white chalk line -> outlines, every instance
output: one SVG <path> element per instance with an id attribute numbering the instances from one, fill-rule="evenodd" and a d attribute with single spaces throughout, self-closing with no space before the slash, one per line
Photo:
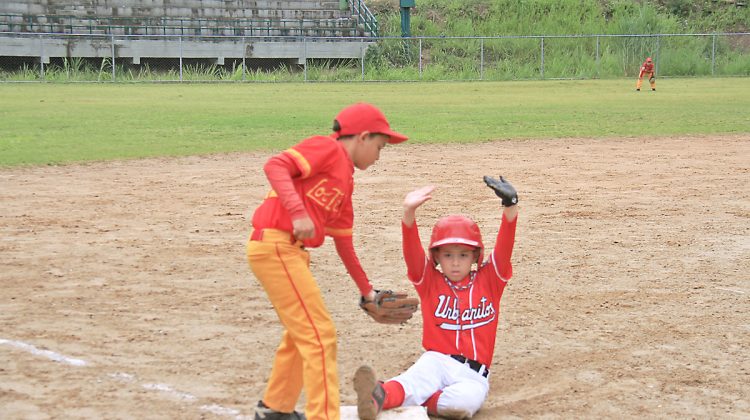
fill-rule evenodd
<path id="1" fill-rule="evenodd" d="M 171 396 L 176 397 L 181 400 L 188 401 L 195 401 L 198 399 L 194 395 L 187 393 L 178 391 L 166 384 L 159 384 L 145 383 L 140 386 L 146 389 L 159 391 L 163 393 Z"/>
<path id="2" fill-rule="evenodd" d="M 79 367 L 92 365 L 84 360 L 70 357 L 48 350 L 44 350 L 30 344 L 14 340 L 4 339 L 0 338 L 0 345 L 8 345 L 28 352 L 34 355 L 41 356 L 57 362 Z M 197 402 L 199 398 L 194 395 L 176 390 L 171 385 L 156 383 L 140 383 L 141 387 L 148 390 L 155 391 L 173 398 L 188 402 Z M 224 407 L 217 404 L 203 405 L 199 406 L 200 410 L 209 412 L 217 415 L 231 417 L 238 419 L 246 419 L 250 417 L 242 416 L 240 410 Z M 138 381 L 135 375 L 122 372 L 117 372 L 106 375 L 112 379 L 120 382 L 131 383 L 137 383 Z"/>
<path id="3" fill-rule="evenodd" d="M 745 292 L 741 290 L 732 289 L 730 288 L 719 287 L 715 287 L 715 289 L 741 294 L 745 294 Z"/>
<path id="4" fill-rule="evenodd" d="M 85 366 L 88 364 L 86 361 L 65 356 L 61 354 L 48 350 L 40 349 L 33 345 L 13 340 L 1 339 L 0 337 L 0 344 L 6 344 L 29 352 L 35 355 L 42 356 L 54 361 L 76 366 Z"/>

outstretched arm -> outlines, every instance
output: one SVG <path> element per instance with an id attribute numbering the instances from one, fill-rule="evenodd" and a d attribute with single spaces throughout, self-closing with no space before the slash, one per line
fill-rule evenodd
<path id="1" fill-rule="evenodd" d="M 363 269 L 354 249 L 352 236 L 345 236 L 343 237 L 334 237 L 335 248 L 339 256 L 347 271 L 356 284 L 362 296 L 371 300 L 374 296 L 373 287 Z"/>

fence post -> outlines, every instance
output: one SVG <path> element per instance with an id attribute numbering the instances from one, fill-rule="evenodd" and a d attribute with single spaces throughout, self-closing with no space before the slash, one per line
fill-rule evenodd
<path id="1" fill-rule="evenodd" d="M 247 69 L 246 66 L 246 56 L 247 46 L 246 39 L 243 35 L 242 40 L 243 49 L 242 66 L 243 71 L 242 76 L 242 81 L 245 81 Z"/>
<path id="2" fill-rule="evenodd" d="M 422 56 L 423 55 L 422 48 L 422 38 L 420 38 L 419 41 L 419 76 L 420 80 L 422 77 L 422 71 L 423 67 Z"/>
<path id="3" fill-rule="evenodd" d="M 544 79 L 544 57 L 544 37 L 541 37 L 541 69 L 540 67 L 541 74 L 541 78 Z"/>
<path id="4" fill-rule="evenodd" d="M 40 65 L 41 73 L 40 75 L 43 82 L 45 79 L 44 57 L 44 39 L 42 34 L 39 35 L 40 41 Z"/>
<path id="5" fill-rule="evenodd" d="M 711 72 L 712 76 L 715 76 L 715 62 L 716 42 L 716 34 L 714 33 L 712 37 L 712 51 L 711 68 Z"/>
<path id="6" fill-rule="evenodd" d="M 600 76 L 600 38 L 597 34 L 596 39 L 596 77 L 599 78 Z"/>
<path id="7" fill-rule="evenodd" d="M 481 55 L 480 64 L 480 80 L 484 80 L 484 38 L 480 38 L 480 57 Z"/>
<path id="8" fill-rule="evenodd" d="M 361 80 L 365 82 L 365 58 L 366 54 L 365 53 L 365 49 L 364 38 L 362 38 L 361 55 Z"/>
<path id="9" fill-rule="evenodd" d="M 183 53 L 182 36 L 180 36 L 179 39 L 179 81 L 182 82 L 183 80 Z"/>
<path id="10" fill-rule="evenodd" d="M 657 35 L 656 44 L 656 51 L 655 66 L 654 71 L 655 69 L 656 74 L 660 75 L 659 67 L 660 57 L 660 37 L 661 36 Z"/>
<path id="11" fill-rule="evenodd" d="M 303 44 L 304 60 L 303 68 L 304 80 L 306 82 L 308 81 L 307 64 L 307 45 L 306 36 L 303 36 L 302 39 Z"/>
<path id="12" fill-rule="evenodd" d="M 111 37 L 111 49 L 112 59 L 111 63 L 112 69 L 112 82 L 116 82 L 116 72 L 115 68 L 116 62 L 115 54 L 116 56 L 114 34 L 112 34 Z"/>

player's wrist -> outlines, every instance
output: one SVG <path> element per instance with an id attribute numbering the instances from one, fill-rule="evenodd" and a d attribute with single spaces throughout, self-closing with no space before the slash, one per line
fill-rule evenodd
<path id="1" fill-rule="evenodd" d="M 362 300 L 365 302 L 370 302 L 374 301 L 375 297 L 375 291 L 373 287 L 368 293 L 362 296 Z"/>

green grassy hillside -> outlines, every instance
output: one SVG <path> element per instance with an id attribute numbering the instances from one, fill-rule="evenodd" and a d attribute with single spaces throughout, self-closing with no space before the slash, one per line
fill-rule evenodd
<path id="1" fill-rule="evenodd" d="M 733 33 L 746 31 L 750 20 L 750 8 L 736 6 L 723 1 L 701 1 L 665 0 L 660 3 L 613 0 L 418 0 L 411 12 L 411 37 L 424 39 L 405 44 L 396 40 L 402 35 L 400 10 L 396 1 L 370 0 L 379 18 L 382 36 L 390 39 L 379 42 L 378 48 L 368 51 L 370 68 L 413 69 L 421 65 L 429 68 L 431 74 L 421 75 L 421 79 L 477 79 L 481 60 L 484 79 L 503 80 L 546 78 L 604 78 L 633 77 L 646 56 L 654 56 L 660 76 L 750 76 L 750 35 L 737 35 Z M 484 37 L 500 39 L 472 40 L 441 37 Z M 700 36 L 687 34 L 713 34 L 717 32 L 730 32 L 734 35 Z"/>
<path id="2" fill-rule="evenodd" d="M 736 1 L 698 0 L 671 0 L 647 1 L 602 0 L 416 0 L 416 7 L 411 10 L 411 31 L 413 36 L 470 36 L 604 34 L 719 32 L 746 32 L 750 23 L 750 7 L 736 7 Z M 400 8 L 395 0 L 366 0 L 379 19 L 382 35 L 401 36 Z"/>

